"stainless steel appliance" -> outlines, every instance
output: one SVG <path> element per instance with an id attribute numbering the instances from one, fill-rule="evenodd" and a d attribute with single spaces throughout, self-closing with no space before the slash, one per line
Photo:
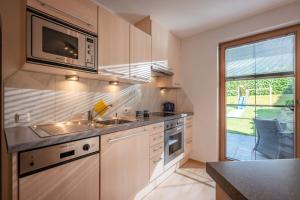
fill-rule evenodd
<path id="1" fill-rule="evenodd" d="M 47 169 L 54 167 L 58 165 L 63 164 L 67 161 L 72 161 L 76 159 L 91 155 L 99 152 L 99 137 L 92 137 L 94 138 L 89 138 L 71 142 L 56 145 L 23 152 L 22 151 L 19 155 L 20 168 L 19 169 L 19 176 L 22 177 Z"/>
<path id="2" fill-rule="evenodd" d="M 58 67 L 58 66 L 69 69 L 75 69 L 83 71 L 96 72 L 98 71 L 97 62 L 97 36 L 84 30 L 82 30 L 65 22 L 40 12 L 31 8 L 27 8 L 27 62 L 30 62 L 55 66 Z"/>
<path id="3" fill-rule="evenodd" d="M 182 153 L 183 153 L 184 149 L 184 118 L 180 117 L 178 118 L 174 118 L 170 120 L 166 120 L 164 123 L 164 157 L 164 163 L 165 165 Z"/>
<path id="4" fill-rule="evenodd" d="M 99 200 L 100 174 L 99 141 L 99 137 L 93 137 L 75 141 L 69 142 L 52 146 L 31 150 L 19 153 L 19 200 L 36 199 L 50 200 L 55 199 L 78 200 L 82 199 L 93 200 Z"/>

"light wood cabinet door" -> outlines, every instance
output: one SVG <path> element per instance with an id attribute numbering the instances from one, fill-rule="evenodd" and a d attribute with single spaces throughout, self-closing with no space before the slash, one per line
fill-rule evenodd
<path id="1" fill-rule="evenodd" d="M 101 200 L 110 200 L 133 199 L 136 194 L 149 183 L 149 137 L 148 132 L 141 128 L 140 128 L 114 133 L 107 135 L 101 136 Z"/>
<path id="2" fill-rule="evenodd" d="M 146 82 L 150 82 L 151 76 L 151 36 L 137 28 L 131 25 L 130 28 L 130 79 L 136 81 Z"/>
<path id="3" fill-rule="evenodd" d="M 99 153 L 94 155 L 90 156 L 65 164 L 22 178 L 19 179 L 19 200 L 83 200 L 81 199 L 90 200 L 99 200 L 99 187 L 100 189 L 99 181 L 100 177 L 99 170 L 99 166 L 100 162 L 99 157 Z"/>
<path id="4" fill-rule="evenodd" d="M 104 8 L 99 6 L 99 16 L 98 21 L 99 25 L 98 34 L 99 55 L 98 57 L 99 69 L 99 73 L 103 75 L 113 75 L 117 77 L 122 78 L 129 79 L 129 52 L 130 44 L 129 39 L 130 27 L 129 23 L 124 20 L 118 16 L 112 13 Z"/>
<path id="5" fill-rule="evenodd" d="M 182 84 L 181 73 L 182 75 L 181 66 L 181 43 L 180 39 L 175 36 L 165 28 L 155 21 L 148 17 L 138 22 L 134 25 L 136 26 L 145 32 L 151 34 L 152 40 L 151 45 L 152 43 L 152 66 L 160 68 L 164 68 L 168 70 L 172 70 L 174 74 L 173 76 L 165 76 L 157 78 L 157 87 L 165 87 L 180 88 Z"/>
<path id="6" fill-rule="evenodd" d="M 152 44 L 152 62 L 165 62 L 167 68 L 168 66 L 168 41 L 169 33 L 167 29 L 166 29 L 158 23 L 152 20 L 151 26 Z"/>
<path id="7" fill-rule="evenodd" d="M 150 182 L 152 181 L 161 175 L 164 171 L 164 154 L 163 152 L 160 154 L 158 154 L 150 159 Z"/>
<path id="8" fill-rule="evenodd" d="M 174 74 L 172 77 L 172 81 L 170 84 L 170 86 L 176 87 L 180 87 L 181 85 L 181 60 L 180 62 L 181 55 L 180 50 L 181 52 L 181 43 L 180 39 L 179 39 L 171 33 L 169 33 L 168 42 L 168 61 L 169 65 L 172 69 L 174 73 Z"/>
<path id="9" fill-rule="evenodd" d="M 48 14 L 63 20 L 75 25 L 79 27 L 94 33 L 97 34 L 98 30 L 98 6 L 89 0 L 33 0 L 27 0 L 27 5 L 44 12 Z"/>

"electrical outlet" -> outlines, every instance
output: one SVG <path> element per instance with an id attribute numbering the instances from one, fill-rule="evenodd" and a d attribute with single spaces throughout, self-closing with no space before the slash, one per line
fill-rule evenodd
<path id="1" fill-rule="evenodd" d="M 129 114 L 131 111 L 131 107 L 124 107 L 123 110 L 124 115 L 125 114 Z"/>
<path id="2" fill-rule="evenodd" d="M 15 121 L 15 123 L 27 123 L 31 121 L 31 118 L 30 113 L 16 113 L 14 117 Z"/>

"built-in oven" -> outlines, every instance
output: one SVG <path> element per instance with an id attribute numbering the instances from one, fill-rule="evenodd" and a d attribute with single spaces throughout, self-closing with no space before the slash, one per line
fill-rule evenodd
<path id="1" fill-rule="evenodd" d="M 184 149 L 184 122 L 183 118 L 177 118 L 179 119 L 174 119 L 166 121 L 165 122 L 164 142 L 164 163 L 165 165 L 174 159 L 178 156 L 183 153 Z"/>
<path id="2" fill-rule="evenodd" d="M 75 69 L 84 71 L 97 72 L 97 36 L 73 26 L 65 22 L 47 15 L 36 10 L 29 8 L 27 10 L 27 62 L 50 65 L 58 67 L 62 67 L 70 69 Z"/>

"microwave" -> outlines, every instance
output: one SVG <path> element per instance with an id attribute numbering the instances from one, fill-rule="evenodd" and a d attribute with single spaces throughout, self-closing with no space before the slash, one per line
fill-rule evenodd
<path id="1" fill-rule="evenodd" d="M 53 17 L 33 9 L 27 7 L 27 62 L 57 67 L 61 67 L 67 69 L 77 70 L 98 73 L 97 60 L 97 36 L 84 30 Z"/>

